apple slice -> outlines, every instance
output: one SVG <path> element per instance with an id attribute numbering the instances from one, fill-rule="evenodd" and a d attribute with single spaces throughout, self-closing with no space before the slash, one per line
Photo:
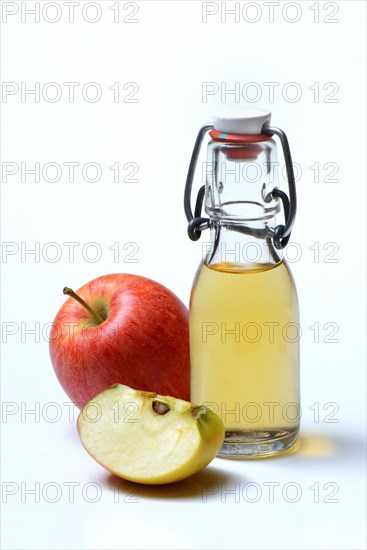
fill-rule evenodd
<path id="1" fill-rule="evenodd" d="M 204 406 L 196 406 L 189 402 L 172 397 L 162 396 L 155 393 L 136 390 L 120 384 L 115 384 L 99 394 L 85 405 L 78 418 L 78 430 L 83 446 L 93 458 L 108 470 L 120 477 L 132 481 L 147 484 L 164 484 L 181 480 L 195 473 L 207 465 L 216 455 L 223 441 L 224 435 L 223 423 L 219 417 Z"/>

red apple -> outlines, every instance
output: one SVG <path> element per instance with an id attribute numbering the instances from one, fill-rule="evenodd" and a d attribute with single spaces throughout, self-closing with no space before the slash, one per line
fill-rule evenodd
<path id="1" fill-rule="evenodd" d="M 118 383 L 186 400 L 190 398 L 190 373 L 188 311 L 179 298 L 164 286 L 145 277 L 128 274 L 111 274 L 94 279 L 79 289 L 76 293 L 65 287 L 64 293 L 72 296 L 62 306 L 56 316 L 50 335 L 50 356 L 58 380 L 69 397 L 79 408 L 112 384 Z"/>

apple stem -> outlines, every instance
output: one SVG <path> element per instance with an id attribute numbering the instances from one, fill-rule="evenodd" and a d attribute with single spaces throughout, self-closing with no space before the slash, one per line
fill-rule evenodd
<path id="1" fill-rule="evenodd" d="M 68 287 L 64 287 L 63 292 L 63 294 L 67 295 L 74 299 L 78 302 L 94 317 L 96 321 L 100 324 L 104 322 L 104 319 L 94 310 L 78 295 L 70 288 Z"/>
<path id="2" fill-rule="evenodd" d="M 203 411 L 203 406 L 199 406 L 193 405 L 190 409 L 190 411 L 194 418 L 198 419 Z"/>

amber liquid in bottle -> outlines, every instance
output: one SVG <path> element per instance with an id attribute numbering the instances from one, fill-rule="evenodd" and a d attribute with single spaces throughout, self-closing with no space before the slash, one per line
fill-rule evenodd
<path id="1" fill-rule="evenodd" d="M 297 294 L 292 276 L 285 262 L 280 260 L 279 263 L 257 264 L 220 263 L 212 265 L 203 262 L 199 268 L 194 281 L 190 305 L 191 390 L 191 401 L 198 403 L 205 403 L 220 415 L 225 425 L 226 437 L 219 455 L 250 458 L 282 453 L 296 441 L 299 428 L 299 318 Z"/>

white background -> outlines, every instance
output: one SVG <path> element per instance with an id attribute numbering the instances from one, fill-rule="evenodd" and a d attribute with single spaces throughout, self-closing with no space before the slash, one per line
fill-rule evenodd
<path id="1" fill-rule="evenodd" d="M 365 375 L 364 358 L 365 150 L 365 2 L 275 2 L 273 21 L 267 2 L 240 3 L 240 21 L 225 13 L 234 3 L 169 2 L 139 1 L 134 23 L 124 22 L 135 9 L 132 3 L 99 1 L 96 8 L 82 0 L 75 4 L 74 22 L 70 22 L 70 8 L 62 2 L 40 2 L 40 22 L 23 11 L 35 2 L 2 2 L 2 79 L 15 94 L 2 96 L 3 132 L 2 159 L 3 171 L 16 170 L 2 185 L 2 329 L 2 400 L 14 414 L 2 416 L 3 547 L 8 549 L 171 548 L 286 548 L 325 549 L 364 548 L 364 462 Z M 188 305 L 191 283 L 201 256 L 201 242 L 193 243 L 187 238 L 182 199 L 187 168 L 197 131 L 218 107 L 252 106 L 272 109 L 274 124 L 286 130 L 295 160 L 301 170 L 298 186 L 299 210 L 289 254 L 300 297 L 302 324 L 302 433 L 298 452 L 278 459 L 241 462 L 217 459 L 203 472 L 174 486 L 149 488 L 119 482 L 92 460 L 81 447 L 65 396 L 54 375 L 48 356 L 47 328 L 64 300 L 61 290 L 65 284 L 75 288 L 100 275 L 113 272 L 134 272 L 157 280 L 172 289 Z M 138 165 L 137 182 L 114 182 L 110 166 L 120 162 L 122 180 L 127 174 L 126 162 Z M 97 183 L 87 182 L 81 167 L 90 162 L 99 164 L 103 175 Z M 98 84 L 103 95 L 95 104 L 81 95 L 90 81 Z M 50 161 L 63 168 L 59 182 L 49 181 L 56 173 L 41 170 Z M 29 168 L 40 162 L 41 181 L 21 172 L 21 163 Z M 21 96 L 22 87 L 33 88 L 38 81 L 41 92 L 39 103 L 32 95 Z M 79 162 L 71 183 L 65 162 Z M 79 83 L 72 103 L 65 82 Z M 58 403 L 61 419 L 53 423 L 50 419 L 56 412 L 46 404 Z M 118 103 L 109 87 L 118 82 L 121 90 Z M 46 85 L 54 81 L 63 95 L 53 103 L 55 89 Z M 76 243 L 74 262 L 69 256 L 68 242 Z M 133 81 L 136 103 L 126 102 Z M 120 257 L 116 259 L 110 247 L 119 242 Z M 127 263 L 127 254 L 135 249 L 135 263 Z M 25 254 L 26 250 L 39 247 L 39 255 Z M 204 9 L 216 11 L 203 22 Z M 75 498 L 69 496 L 70 482 L 75 484 Z M 241 97 L 224 93 L 237 87 Z M 24 491 L 34 487 L 40 500 Z M 39 417 L 24 412 L 39 407 Z M 202 94 L 208 82 L 213 95 Z M 51 502 L 58 487 L 60 500 Z M 96 249 L 102 257 L 92 262 Z M 272 499 L 269 484 L 276 483 Z M 92 503 L 97 487 L 100 499 Z M 36 335 L 25 332 L 35 327 Z"/>

